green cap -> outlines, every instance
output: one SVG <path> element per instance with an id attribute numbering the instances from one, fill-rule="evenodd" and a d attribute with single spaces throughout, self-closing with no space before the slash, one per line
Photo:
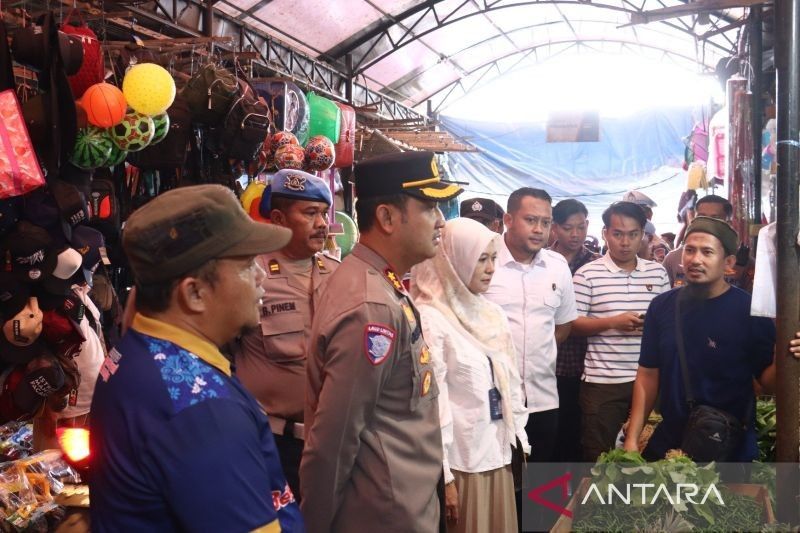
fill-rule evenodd
<path id="1" fill-rule="evenodd" d="M 364 198 L 400 194 L 407 194 L 423 200 L 444 201 L 452 199 L 463 191 L 459 185 L 441 180 L 434 153 L 427 151 L 410 151 L 381 155 L 356 164 L 354 170 L 357 197 Z"/>
<path id="2" fill-rule="evenodd" d="M 283 248 L 290 240 L 292 233 L 289 229 L 252 220 L 245 212 L 231 190 L 221 185 L 200 185 L 177 188 L 162 194 L 132 213 L 125 225 L 122 237 L 123 247 L 133 270 L 137 282 L 148 284 L 174 279 L 201 266 L 212 259 L 229 257 L 258 255 Z"/>
<path id="3" fill-rule="evenodd" d="M 713 235 L 722 243 L 726 256 L 733 255 L 737 253 L 739 242 L 738 236 L 734 228 L 724 221 L 706 216 L 696 216 L 686 230 L 686 238 L 692 233 L 699 232 L 707 233 Z"/>

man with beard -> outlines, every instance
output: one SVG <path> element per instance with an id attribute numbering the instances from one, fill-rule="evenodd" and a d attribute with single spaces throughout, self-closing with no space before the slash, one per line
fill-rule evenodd
<path id="1" fill-rule="evenodd" d="M 768 392 L 775 387 L 774 345 L 776 332 L 771 319 L 750 316 L 751 295 L 727 283 L 723 274 L 735 263 L 738 240 L 735 230 L 724 221 L 699 215 L 689 225 L 682 256 L 686 285 L 658 296 L 652 301 L 645 319 L 639 362 L 634 389 L 630 421 L 626 433 L 625 446 L 626 450 L 637 450 L 639 436 L 660 392 L 660 410 L 663 418 L 650 439 L 644 454 L 650 460 L 662 459 L 667 450 L 681 447 L 689 412 L 676 340 L 676 307 L 680 301 L 680 316 L 687 367 L 697 405 L 708 405 L 727 412 L 746 423 L 747 430 L 730 461 L 749 462 L 759 457 L 756 440 L 753 378 Z"/>
<path id="2" fill-rule="evenodd" d="M 356 211 L 361 240 L 331 276 L 312 321 L 312 330 L 308 345 L 306 405 L 306 445 L 300 471 L 303 509 L 310 533 L 365 531 L 404 532 L 434 532 L 440 528 L 443 455 L 437 400 L 438 391 L 430 356 L 422 336 L 418 313 L 400 280 L 412 266 L 435 255 L 444 221 L 437 204 L 457 196 L 462 188 L 441 181 L 433 152 L 405 152 L 375 157 L 355 165 Z"/>
<path id="3" fill-rule="evenodd" d="M 302 517 L 281 469 L 267 417 L 231 371 L 231 364 L 219 349 L 246 328 L 258 325 L 258 303 L 264 292 L 260 285 L 265 275 L 255 257 L 284 247 L 292 235 L 287 229 L 250 220 L 231 190 L 219 185 L 199 185 L 166 191 L 130 215 L 121 239 L 135 278 L 137 312 L 128 331 L 105 358 L 98 376 L 91 408 L 91 527 L 96 532 L 145 531 L 303 531 Z"/>
<path id="4" fill-rule="evenodd" d="M 328 212 L 332 197 L 328 184 L 318 177 L 296 170 L 279 170 L 272 179 L 271 192 L 263 196 L 259 211 L 274 224 L 292 230 L 292 239 L 282 250 L 258 256 L 257 261 L 267 274 L 262 283 L 266 296 L 262 299 L 259 328 L 246 332 L 235 356 L 236 375 L 267 412 L 285 474 L 294 494 L 299 496 L 299 468 L 303 446 L 306 345 L 310 331 L 312 318 L 324 286 L 340 263 L 322 253 L 328 230 Z"/>

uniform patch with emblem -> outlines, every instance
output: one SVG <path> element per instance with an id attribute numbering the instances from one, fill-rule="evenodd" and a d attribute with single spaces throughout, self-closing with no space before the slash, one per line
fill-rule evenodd
<path id="1" fill-rule="evenodd" d="M 269 272 L 272 274 L 280 274 L 281 271 L 280 266 L 277 260 L 275 259 L 271 259 L 268 264 Z"/>
<path id="2" fill-rule="evenodd" d="M 302 176 L 298 174 L 289 174 L 284 184 L 287 189 L 294 191 L 305 191 L 306 177 Z"/>
<path id="3" fill-rule="evenodd" d="M 483 210 L 483 206 L 482 205 L 479 201 L 476 201 L 472 204 L 471 208 L 473 212 L 479 212 Z"/>
<path id="4" fill-rule="evenodd" d="M 391 354 L 396 335 L 396 331 L 386 325 L 370 323 L 365 326 L 364 333 L 364 344 L 365 354 L 368 360 L 372 365 L 376 366 L 382 363 Z"/>
<path id="5" fill-rule="evenodd" d="M 426 396 L 429 392 L 431 387 L 432 379 L 432 372 L 429 370 L 425 372 L 422 382 L 422 386 L 421 395 Z"/>
<path id="6" fill-rule="evenodd" d="M 425 365 L 430 363 L 430 354 L 429 350 L 427 346 L 423 346 L 422 351 L 421 351 L 419 360 L 420 364 Z"/>

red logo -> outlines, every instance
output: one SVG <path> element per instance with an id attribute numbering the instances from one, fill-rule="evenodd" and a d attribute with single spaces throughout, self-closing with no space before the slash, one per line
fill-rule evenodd
<path id="1" fill-rule="evenodd" d="M 278 490 L 271 491 L 271 494 L 275 511 L 278 511 L 296 500 L 287 482 L 282 492 Z"/>
<path id="2" fill-rule="evenodd" d="M 566 502 L 568 498 L 568 493 L 569 483 L 573 475 L 569 472 L 544 484 L 532 489 L 528 492 L 527 496 L 532 502 L 536 503 L 570 518 L 573 518 L 573 513 L 567 509 L 553 502 L 543 498 L 543 494 L 559 486 L 561 487 L 561 501 Z"/>

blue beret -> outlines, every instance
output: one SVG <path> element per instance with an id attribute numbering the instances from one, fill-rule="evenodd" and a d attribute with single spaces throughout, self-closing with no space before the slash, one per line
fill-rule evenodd
<path id="1" fill-rule="evenodd" d="M 260 215 L 268 217 L 271 210 L 271 196 L 302 200 L 323 202 L 330 206 L 333 200 L 329 184 L 321 178 L 302 171 L 289 169 L 281 169 L 273 176 L 270 187 L 263 194 L 259 207 Z"/>

